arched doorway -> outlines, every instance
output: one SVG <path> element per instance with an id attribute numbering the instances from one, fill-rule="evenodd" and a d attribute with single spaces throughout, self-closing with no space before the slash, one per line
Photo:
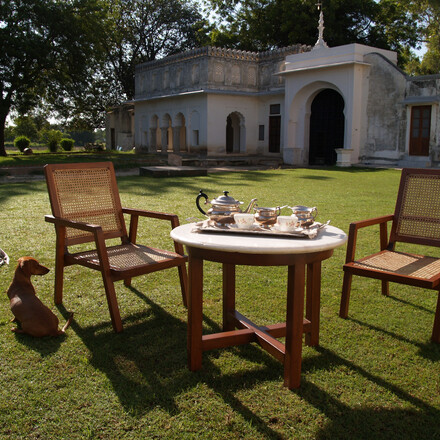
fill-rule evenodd
<path id="1" fill-rule="evenodd" d="M 245 151 L 245 131 L 244 118 L 241 114 L 237 112 L 233 112 L 227 116 L 226 125 L 226 153 L 237 153 Z"/>
<path id="2" fill-rule="evenodd" d="M 344 101 L 341 95 L 336 91 L 332 89 L 325 89 L 318 93 L 311 104 L 309 152 L 309 165 L 335 165 L 337 156 L 335 148 L 344 148 L 344 131 L 345 127 L 344 106 Z"/>

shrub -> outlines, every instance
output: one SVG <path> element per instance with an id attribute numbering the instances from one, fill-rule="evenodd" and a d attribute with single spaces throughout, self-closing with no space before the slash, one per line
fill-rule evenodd
<path id="1" fill-rule="evenodd" d="M 56 152 L 58 148 L 58 141 L 55 139 L 50 139 L 48 143 L 48 147 L 51 153 L 52 152 Z"/>
<path id="2" fill-rule="evenodd" d="M 96 142 L 94 143 L 86 143 L 86 145 L 84 147 L 85 151 L 89 152 L 96 151 L 94 152 L 104 151 L 105 149 L 105 144 L 103 143 Z"/>
<path id="3" fill-rule="evenodd" d="M 51 152 L 56 152 L 57 149 L 60 142 L 63 137 L 63 133 L 61 131 L 53 129 L 50 129 L 46 130 L 42 130 L 40 133 L 41 139 L 44 144 L 48 147 Z"/>
<path id="4" fill-rule="evenodd" d="M 62 140 L 61 138 L 60 144 L 63 150 L 66 151 L 71 151 L 73 148 L 74 144 L 74 140 L 69 138 L 63 138 Z"/>
<path id="5" fill-rule="evenodd" d="M 30 140 L 28 137 L 24 136 L 19 136 L 15 138 L 14 142 L 14 146 L 21 152 L 22 152 L 27 148 L 30 146 Z"/>

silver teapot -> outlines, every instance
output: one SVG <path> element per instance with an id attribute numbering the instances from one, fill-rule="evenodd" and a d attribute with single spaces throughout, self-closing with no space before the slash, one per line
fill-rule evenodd
<path id="1" fill-rule="evenodd" d="M 297 216 L 300 226 L 309 226 L 314 223 L 316 217 L 318 213 L 316 207 L 308 207 L 300 205 L 296 205 L 298 206 L 289 207 L 292 211 L 293 214 Z"/>
<path id="2" fill-rule="evenodd" d="M 239 208 L 244 202 L 239 201 L 228 195 L 229 191 L 223 191 L 224 194 L 210 201 L 209 202 L 208 197 L 201 189 L 196 199 L 196 205 L 199 211 L 204 215 L 205 215 L 215 222 L 221 224 L 234 223 L 234 214 L 239 213 L 249 213 L 257 200 L 255 198 L 251 200 L 247 208 L 243 211 Z M 206 212 L 200 207 L 200 198 L 205 198 L 205 205 L 210 204 L 213 206 Z"/>

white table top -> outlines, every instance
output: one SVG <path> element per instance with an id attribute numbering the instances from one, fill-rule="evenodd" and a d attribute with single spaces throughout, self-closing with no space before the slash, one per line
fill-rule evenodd
<path id="1" fill-rule="evenodd" d="M 306 238 L 285 237 L 275 236 L 228 233 L 226 232 L 193 232 L 194 224 L 192 223 L 177 227 L 171 231 L 170 235 L 177 242 L 191 247 L 221 251 L 230 252 L 269 254 L 295 254 L 317 252 L 328 250 L 344 245 L 347 240 L 347 236 L 342 230 L 330 225 L 325 226 L 314 239 Z"/>

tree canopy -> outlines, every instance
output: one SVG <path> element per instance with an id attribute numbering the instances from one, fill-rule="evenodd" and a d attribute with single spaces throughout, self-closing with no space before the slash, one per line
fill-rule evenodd
<path id="1" fill-rule="evenodd" d="M 108 0 L 109 12 L 109 19 L 107 23 L 107 32 L 103 41 L 106 59 L 106 71 L 113 75 L 114 85 L 119 90 L 119 94 L 126 99 L 132 99 L 134 95 L 134 80 L 135 66 L 140 63 L 150 61 L 202 45 L 208 41 L 205 30 L 207 26 L 207 21 L 202 19 L 196 4 L 189 1 L 175 0 Z"/>
<path id="2" fill-rule="evenodd" d="M 316 0 L 204 0 L 205 10 L 194 0 L 10 0 L 0 2 L 0 154 L 4 154 L 4 128 L 7 115 L 12 111 L 24 115 L 33 108 L 46 105 L 59 117 L 69 122 L 70 128 L 79 130 L 103 127 L 106 108 L 134 98 L 134 74 L 136 65 L 196 47 L 211 45 L 248 50 L 265 50 L 299 43 L 313 45 L 318 36 Z M 398 51 L 400 67 L 414 74 L 438 73 L 440 69 L 440 0 L 322 0 L 325 22 L 324 38 L 330 47 L 354 42 Z M 421 63 L 411 50 L 422 44 L 429 50 Z"/>
<path id="3" fill-rule="evenodd" d="M 0 4 L 0 154 L 5 156 L 4 139 L 4 129 L 7 116 L 13 109 L 22 115 L 49 97 L 51 89 L 55 90 L 62 84 L 82 83 L 86 82 L 87 67 L 93 58 L 97 48 L 96 34 L 101 22 L 102 7 L 97 0 L 9 0 Z"/>
<path id="4" fill-rule="evenodd" d="M 218 28 L 212 35 L 213 41 L 217 43 L 231 45 L 237 48 L 247 50 L 263 50 L 300 43 L 311 45 L 315 43 L 317 36 L 317 9 L 315 1 L 293 0 L 209 0 L 220 19 Z M 381 0 L 377 2 L 373 0 L 326 0 L 321 2 L 325 17 L 325 39 L 329 46 L 334 46 L 357 42 L 363 44 L 400 51 L 403 47 L 416 45 L 418 38 L 418 30 L 414 11 L 408 9 L 407 1 Z"/>

